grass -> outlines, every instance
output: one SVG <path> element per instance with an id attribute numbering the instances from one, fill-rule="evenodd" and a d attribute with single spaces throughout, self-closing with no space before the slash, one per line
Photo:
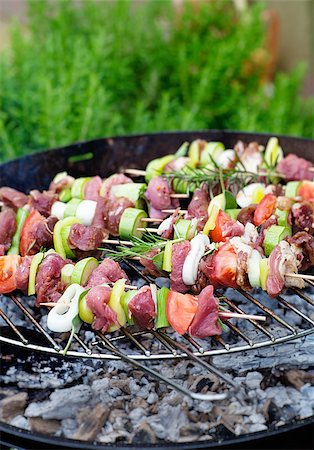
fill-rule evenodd
<path id="1" fill-rule="evenodd" d="M 197 12 L 186 5 L 182 16 L 176 15 L 168 0 L 141 2 L 135 6 L 127 0 L 97 2 L 90 0 L 78 7 L 75 1 L 65 0 L 50 2 L 42 0 L 29 2 L 29 24 L 26 31 L 17 23 L 12 25 L 10 49 L 0 54 L 0 160 L 16 157 L 30 151 L 67 144 L 75 141 L 117 134 L 182 129 L 226 128 L 298 135 L 314 137 L 314 99 L 301 100 L 299 93 L 305 69 L 302 65 L 289 74 L 278 74 L 271 87 L 263 86 L 260 81 L 262 67 L 266 57 L 262 49 L 265 33 L 261 18 L 262 6 L 258 3 L 242 15 L 236 15 L 231 2 L 218 1 L 204 4 Z"/>

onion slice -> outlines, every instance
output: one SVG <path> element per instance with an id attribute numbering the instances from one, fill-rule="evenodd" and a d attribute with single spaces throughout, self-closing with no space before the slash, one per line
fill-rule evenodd
<path id="1" fill-rule="evenodd" d="M 51 215 L 56 217 L 60 220 L 64 219 L 65 210 L 67 205 L 68 204 L 59 201 L 55 201 L 57 202 L 54 202 L 51 208 Z"/>
<path id="2" fill-rule="evenodd" d="M 248 274 L 249 282 L 252 287 L 255 288 L 261 287 L 260 276 L 260 261 L 262 258 L 261 254 L 255 249 L 253 249 L 250 256 L 249 257 L 247 262 Z"/>
<path id="3" fill-rule="evenodd" d="M 262 183 L 252 183 L 245 187 L 237 193 L 236 200 L 239 206 L 242 208 L 248 207 L 250 204 L 255 203 L 254 199 L 256 191 L 261 190 L 265 190 L 265 185 Z"/>
<path id="4" fill-rule="evenodd" d="M 236 159 L 236 155 L 235 151 L 231 149 L 227 149 L 219 156 L 217 161 L 216 161 L 219 167 L 223 169 L 228 169 L 226 168 L 232 167 L 233 164 Z"/>
<path id="5" fill-rule="evenodd" d="M 150 287 L 153 301 L 155 306 L 155 310 L 156 316 L 157 317 L 157 287 L 155 284 L 150 284 Z"/>
<path id="6" fill-rule="evenodd" d="M 65 291 L 62 296 L 48 314 L 47 319 L 47 325 L 49 329 L 54 332 L 66 332 L 71 331 L 72 327 L 72 322 L 74 318 L 78 315 L 79 307 L 79 300 L 80 296 L 86 289 L 77 284 L 71 284 Z"/>
<path id="7" fill-rule="evenodd" d="M 158 235 L 162 235 L 162 233 L 168 230 L 171 226 L 173 218 L 171 216 L 167 218 L 158 226 L 157 233 Z"/>
<path id="8" fill-rule="evenodd" d="M 91 226 L 95 215 L 97 202 L 92 200 L 83 200 L 78 206 L 76 212 L 76 218 L 79 219 L 82 224 L 86 226 Z"/>
<path id="9" fill-rule="evenodd" d="M 182 271 L 182 276 L 183 282 L 187 285 L 191 285 L 195 284 L 197 277 L 199 263 L 205 252 L 210 243 L 209 237 L 201 233 L 200 233 L 191 240 L 190 245 L 191 243 L 191 248 L 185 260 Z"/>

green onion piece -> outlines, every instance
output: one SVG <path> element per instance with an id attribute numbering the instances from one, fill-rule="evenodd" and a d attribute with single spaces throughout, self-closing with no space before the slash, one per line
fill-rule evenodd
<path id="1" fill-rule="evenodd" d="M 127 183 L 123 184 L 117 185 L 111 187 L 111 193 L 116 197 L 124 197 L 129 199 L 134 204 L 136 208 L 140 209 L 144 206 L 143 195 L 147 187 L 146 183 Z"/>
<path id="2" fill-rule="evenodd" d="M 174 155 L 167 155 L 163 157 L 155 159 L 149 162 L 146 168 L 146 171 L 145 180 L 148 184 L 153 177 L 161 175 L 163 171 L 165 166 L 174 159 Z"/>
<path id="3" fill-rule="evenodd" d="M 175 239 L 178 238 L 188 239 L 189 233 L 191 226 L 191 220 L 183 219 L 179 219 L 181 220 L 178 220 L 174 227 L 174 235 Z"/>
<path id="4" fill-rule="evenodd" d="M 72 197 L 71 192 L 71 188 L 64 188 L 59 194 L 59 201 L 66 203 L 70 201 Z"/>
<path id="5" fill-rule="evenodd" d="M 210 217 L 213 206 L 215 205 L 220 209 L 224 211 L 226 208 L 226 199 L 225 192 L 214 197 L 209 204 L 208 209 L 208 216 Z"/>
<path id="6" fill-rule="evenodd" d="M 209 165 L 207 164 L 212 165 L 213 161 L 217 162 L 220 155 L 224 152 L 225 148 L 224 144 L 220 142 L 209 142 L 205 147 L 201 153 L 200 160 L 201 166 Z"/>
<path id="7" fill-rule="evenodd" d="M 71 188 L 71 192 L 72 198 L 75 198 L 84 199 L 84 189 L 86 184 L 90 179 L 90 177 L 83 177 L 81 178 L 75 179 Z"/>
<path id="8" fill-rule="evenodd" d="M 78 207 L 81 202 L 81 200 L 77 198 L 73 198 L 67 203 L 64 214 L 65 219 L 67 217 L 73 217 L 76 215 L 76 211 Z"/>
<path id="9" fill-rule="evenodd" d="M 297 196 L 298 194 L 299 188 L 301 184 L 301 182 L 299 181 L 291 181 L 293 182 L 288 182 L 285 188 L 285 196 L 291 198 L 293 198 Z"/>
<path id="10" fill-rule="evenodd" d="M 15 254 L 19 255 L 20 238 L 23 226 L 29 214 L 26 210 L 22 208 L 18 208 L 16 216 L 16 230 L 14 236 L 13 235 L 11 246 L 7 253 L 8 255 Z"/>
<path id="11" fill-rule="evenodd" d="M 144 232 L 137 229 L 139 228 L 143 228 L 143 224 L 141 219 L 146 218 L 148 214 L 143 210 L 135 208 L 126 208 L 121 217 L 119 225 L 119 235 L 121 239 L 128 239 L 132 236 L 141 237 Z"/>
<path id="12" fill-rule="evenodd" d="M 33 295 L 35 295 L 36 289 L 35 290 L 36 282 L 36 277 L 39 265 L 40 265 L 44 257 L 44 253 L 37 253 L 33 258 L 31 262 L 29 275 L 28 288 L 28 296 Z"/>
<path id="13" fill-rule="evenodd" d="M 82 321 L 91 325 L 94 319 L 94 315 L 92 311 L 88 306 L 86 300 L 86 296 L 89 291 L 90 290 L 87 290 L 82 293 L 79 300 L 79 316 Z"/>
<path id="14" fill-rule="evenodd" d="M 68 242 L 68 240 L 71 228 L 71 225 L 67 226 L 63 226 L 63 227 L 61 230 L 61 234 L 62 244 L 67 258 L 73 259 L 76 256 L 73 250 L 69 247 Z"/>
<path id="15" fill-rule="evenodd" d="M 68 217 L 64 219 L 57 222 L 54 228 L 53 235 L 53 241 L 55 250 L 59 255 L 65 259 L 68 257 L 73 258 L 75 255 L 69 247 L 67 241 L 71 226 L 76 223 L 79 223 L 79 220 L 75 217 Z"/>
<path id="16" fill-rule="evenodd" d="M 172 186 L 173 190 L 177 193 L 181 193 L 194 192 L 198 185 L 197 183 L 190 181 L 178 178 L 174 178 L 172 182 Z M 192 168 L 187 165 L 180 170 L 180 173 L 188 178 L 195 175 L 195 169 Z"/>
<path id="17" fill-rule="evenodd" d="M 167 300 L 169 292 L 169 288 L 163 287 L 157 291 L 157 317 L 155 323 L 155 328 L 157 329 L 167 327 L 169 326 L 169 323 L 167 319 L 167 315 L 166 311 L 167 305 Z"/>
<path id="18" fill-rule="evenodd" d="M 184 142 L 175 153 L 175 158 L 183 157 L 186 156 L 189 145 L 189 143 L 188 142 Z"/>
<path id="19" fill-rule="evenodd" d="M 53 182 L 57 184 L 58 182 L 62 180 L 68 176 L 68 173 L 66 171 L 62 171 L 64 172 L 57 173 L 53 179 Z"/>
<path id="20" fill-rule="evenodd" d="M 138 291 L 134 290 L 130 290 L 121 295 L 121 305 L 123 309 L 129 325 L 134 325 L 134 321 L 132 317 L 129 312 L 128 305 L 132 298 L 136 295 L 137 295 Z"/>
<path id="21" fill-rule="evenodd" d="M 267 229 L 265 233 L 264 244 L 263 243 L 265 255 L 268 256 L 279 243 L 288 236 L 292 236 L 291 228 L 277 225 L 273 225 Z"/>
<path id="22" fill-rule="evenodd" d="M 226 214 L 228 214 L 230 218 L 235 219 L 233 220 L 237 220 L 237 218 L 241 210 L 242 209 L 226 209 Z"/>
<path id="23" fill-rule="evenodd" d="M 127 320 L 127 318 L 121 304 L 121 298 L 124 293 L 125 284 L 125 280 L 123 279 L 119 279 L 121 280 L 116 281 L 112 289 L 108 306 L 116 313 L 118 322 L 119 322 L 120 326 L 124 326 Z M 118 327 L 114 324 L 112 324 L 109 328 L 109 332 L 117 331 Z"/>
<path id="24" fill-rule="evenodd" d="M 278 225 L 285 227 L 289 227 L 290 225 L 288 222 L 289 211 L 285 210 L 281 210 L 277 208 L 275 211 L 275 215 L 277 215 L 278 219 Z"/>
<path id="25" fill-rule="evenodd" d="M 61 272 L 61 281 L 64 285 L 69 286 L 71 283 L 71 277 L 74 269 L 74 265 L 69 263 L 62 267 Z"/>
<path id="26" fill-rule="evenodd" d="M 91 275 L 92 271 L 98 267 L 99 263 L 99 262 L 96 258 L 92 257 L 88 257 L 81 260 L 76 263 L 71 276 L 71 283 L 76 283 L 82 286 L 84 286 L 87 284 L 89 276 Z"/>
<path id="27" fill-rule="evenodd" d="M 279 138 L 274 137 L 270 138 L 266 146 L 264 158 L 265 158 L 265 162 L 267 163 L 268 167 L 275 167 L 283 158 L 283 153 L 282 149 L 279 145 L 279 143 L 278 139 Z"/>
<path id="28" fill-rule="evenodd" d="M 268 258 L 264 258 L 259 261 L 260 271 L 260 280 L 261 288 L 265 291 L 266 291 L 266 287 L 269 270 L 268 262 Z"/>
<path id="29" fill-rule="evenodd" d="M 172 242 L 168 241 L 165 246 L 163 264 L 162 269 L 170 273 L 172 269 Z"/>

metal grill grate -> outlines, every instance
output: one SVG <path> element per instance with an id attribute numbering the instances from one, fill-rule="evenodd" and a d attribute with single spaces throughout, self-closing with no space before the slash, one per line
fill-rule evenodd
<path id="1" fill-rule="evenodd" d="M 314 286 L 313 282 L 308 282 L 308 289 L 302 290 L 292 288 L 293 300 L 279 296 L 271 302 L 277 302 L 276 313 L 266 305 L 267 300 L 240 289 L 238 291 L 228 290 L 228 295 L 218 289 L 216 293 L 228 306 L 231 312 L 245 313 L 245 307 L 250 306 L 250 314 L 254 309 L 254 314 L 262 313 L 267 318 L 265 326 L 250 318 L 245 328 L 241 330 L 238 322 L 234 323 L 234 319 L 224 321 L 229 331 L 220 336 L 198 341 L 187 334 L 183 336 L 179 336 L 174 332 L 166 330 L 134 331 L 124 328 L 110 336 L 105 336 L 84 326 L 80 330 L 79 335 L 75 334 L 73 341 L 65 356 L 63 351 L 67 341 L 67 337 L 48 332 L 35 317 L 37 312 L 31 307 L 34 303 L 33 299 L 13 294 L 6 296 L 7 302 L 13 302 L 15 308 L 21 312 L 28 323 L 29 327 L 17 327 L 12 321 L 6 312 L 0 308 L 0 316 L 6 323 L 11 331 L 10 335 L 0 335 L 0 342 L 31 351 L 42 352 L 52 356 L 56 355 L 79 358 L 90 358 L 102 360 L 121 359 L 130 364 L 145 371 L 149 375 L 158 380 L 166 383 L 182 393 L 198 400 L 218 400 L 226 398 L 227 393 L 216 393 L 204 394 L 192 392 L 154 370 L 139 361 L 167 360 L 175 358 L 187 358 L 214 374 L 234 390 L 239 389 L 231 378 L 206 361 L 201 357 L 234 353 L 278 344 L 302 337 L 314 332 L 314 302 L 311 291 Z M 128 263 L 130 269 L 135 271 L 147 282 L 151 281 L 132 263 Z M 286 319 L 284 312 L 289 311 L 290 319 L 298 317 L 297 321 Z M 35 335 L 29 334 L 29 330 L 36 331 Z M 237 304 L 240 298 L 246 303 Z M 307 309 L 307 314 L 301 310 Z"/>
<path id="2" fill-rule="evenodd" d="M 128 329 L 122 329 L 120 333 L 116 333 L 107 339 L 116 348 L 126 340 L 133 344 L 132 352 L 126 355 L 135 360 L 153 360 L 188 357 L 177 345 L 184 340 L 186 344 L 196 356 L 208 356 L 232 353 L 281 343 L 307 335 L 314 332 L 314 321 L 311 317 L 314 313 L 314 301 L 308 292 L 293 288 L 293 293 L 313 308 L 313 314 L 308 315 L 303 312 L 290 301 L 280 295 L 276 299 L 281 306 L 282 314 L 276 313 L 266 306 L 262 300 L 258 299 L 248 292 L 239 290 L 239 294 L 247 299 L 248 303 L 253 304 L 256 308 L 255 314 L 261 313 L 267 316 L 267 325 L 262 325 L 254 320 L 248 320 L 252 328 L 244 331 L 239 328 L 239 324 L 235 325 L 232 320 L 224 321 L 230 332 L 207 340 L 197 341 L 187 334 L 178 340 L 174 333 L 169 334 L 165 331 L 152 331 L 133 332 Z M 18 295 L 9 294 L 6 301 L 14 302 L 15 306 L 21 311 L 29 323 L 30 328 L 35 329 L 46 340 L 46 345 L 37 343 L 24 336 L 23 330 L 16 326 L 4 311 L 0 308 L 0 315 L 14 333 L 15 337 L 0 336 L 0 342 L 9 344 L 34 351 L 39 351 L 56 355 L 61 354 L 64 346 L 56 334 L 47 332 L 41 324 L 35 318 L 31 306 L 25 306 L 25 301 Z M 91 329 L 83 326 L 79 334 L 74 336 L 74 341 L 67 353 L 68 356 L 103 359 L 117 359 L 116 355 L 111 352 L 104 352 L 99 342 L 99 335 L 95 334 L 93 342 L 88 343 L 85 337 L 86 332 L 91 333 Z M 217 290 L 218 294 L 229 307 L 231 311 L 244 314 L 243 304 L 239 307 L 230 295 L 226 296 L 223 292 Z M 289 310 L 292 315 L 298 316 L 302 319 L 299 325 L 291 324 L 284 317 L 284 310 Z M 157 339 L 160 345 L 157 351 L 154 345 L 147 346 L 147 344 L 156 344 Z M 251 336 L 254 329 L 255 337 Z"/>

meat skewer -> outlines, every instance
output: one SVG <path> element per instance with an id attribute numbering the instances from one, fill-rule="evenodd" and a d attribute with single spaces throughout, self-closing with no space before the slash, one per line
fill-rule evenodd
<path id="1" fill-rule="evenodd" d="M 129 244 L 129 242 L 128 241 L 124 241 L 125 244 Z M 116 241 L 120 243 L 122 242 L 120 241 Z M 266 195 L 265 199 L 267 197 Z M 39 214 L 38 212 L 37 215 Z M 199 195 L 198 193 L 197 195 Z M 270 193 L 269 195 L 271 195 Z M 256 212 L 256 211 L 255 210 L 255 212 Z M 255 217 L 255 214 L 254 215 Z M 45 218 L 45 220 L 46 220 L 46 219 Z M 242 226 L 242 228 L 243 228 L 243 227 Z M 241 229 L 241 231 L 242 231 L 242 230 Z M 241 234 L 241 233 L 240 232 L 240 234 Z M 227 237 L 228 237 L 228 236 L 227 235 Z"/>
<path id="2" fill-rule="evenodd" d="M 221 332 L 218 322 L 220 314 L 223 319 L 234 318 L 246 318 L 265 321 L 265 317 L 234 313 L 226 310 L 219 311 L 218 300 L 213 297 L 213 286 L 208 286 L 198 300 L 195 296 L 183 295 L 165 288 L 158 290 L 155 285 L 144 286 L 138 290 L 135 286 L 127 285 L 127 276 L 117 263 L 105 258 L 100 264 L 93 258 L 86 258 L 86 263 L 83 259 L 73 267 L 71 282 L 67 283 L 62 274 L 62 269 L 68 265 L 58 254 L 48 253 L 37 268 L 33 265 L 35 256 L 29 265 L 29 257 L 21 258 L 13 255 L 2 257 L 18 260 L 19 266 L 26 265 L 23 271 L 11 265 L 10 271 L 12 282 L 10 289 L 4 283 L 0 284 L 0 292 L 4 293 L 17 288 L 29 292 L 31 282 L 35 284 L 37 296 L 36 302 L 37 306 L 53 307 L 48 316 L 48 327 L 53 331 L 62 332 L 71 330 L 72 322 L 77 314 L 84 321 L 93 325 L 96 330 L 100 330 L 104 333 L 113 331 L 122 327 L 127 323 L 131 324 L 135 323 L 140 329 L 163 328 L 172 325 L 175 330 L 182 334 L 186 332 L 189 326 L 191 334 L 200 337 L 205 337 Z M 49 267 L 51 272 L 49 286 L 42 275 L 46 273 Z M 182 308 L 185 312 L 178 323 Z M 204 325 L 207 331 L 200 331 Z"/>

